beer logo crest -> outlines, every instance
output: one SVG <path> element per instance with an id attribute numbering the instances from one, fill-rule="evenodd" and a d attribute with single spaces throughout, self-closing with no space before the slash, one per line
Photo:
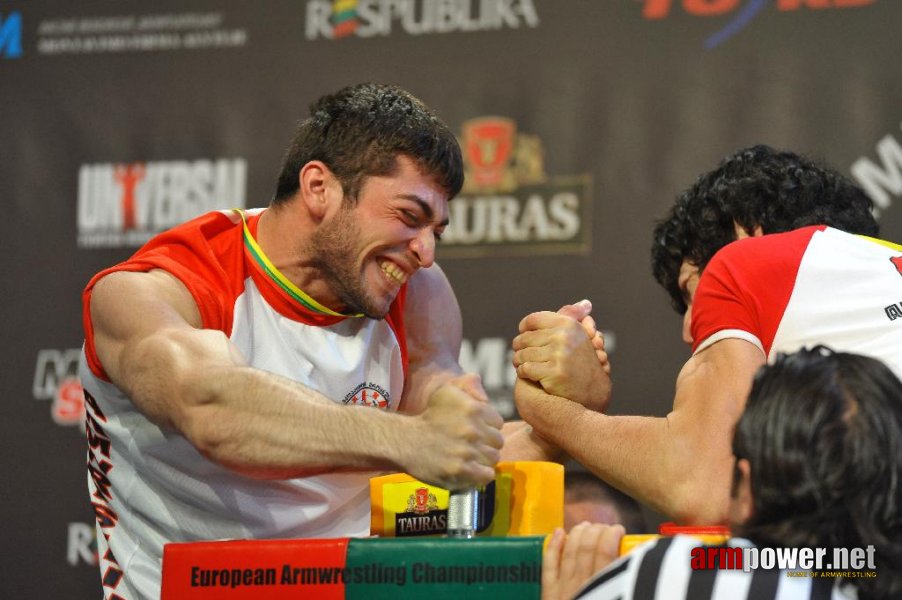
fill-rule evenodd
<path id="1" fill-rule="evenodd" d="M 583 254 L 588 252 L 591 236 L 591 178 L 589 174 L 555 176 L 546 174 L 544 145 L 539 136 L 521 131 L 513 119 L 502 116 L 482 116 L 462 122 L 460 136 L 466 179 L 460 196 L 449 204 L 449 221 L 439 253 L 440 258 L 471 257 L 496 257 L 504 255 Z"/>
<path id="2" fill-rule="evenodd" d="M 430 511 L 439 509 L 436 496 L 425 487 L 421 487 L 416 489 L 414 493 L 409 496 L 406 511 L 409 513 L 424 514 Z"/>
<path id="3" fill-rule="evenodd" d="M 484 192 L 488 191 L 509 192 L 522 185 L 543 183 L 547 179 L 544 170 L 544 159 L 541 141 L 537 136 L 517 133 L 516 123 L 512 119 L 501 117 L 483 117 L 466 121 L 462 126 L 462 147 L 464 154 L 466 179 L 462 193 Z"/>

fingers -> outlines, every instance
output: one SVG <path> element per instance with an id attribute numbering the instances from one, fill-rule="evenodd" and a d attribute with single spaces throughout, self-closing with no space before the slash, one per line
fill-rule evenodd
<path id="1" fill-rule="evenodd" d="M 563 544 L 563 549 L 560 553 L 559 565 L 556 570 L 557 593 L 561 597 L 569 598 L 579 590 L 583 584 L 602 568 L 617 558 L 617 549 L 613 546 L 618 545 L 623 534 L 623 526 L 611 526 L 595 523 L 589 523 L 584 521 L 572 528 Z"/>
<path id="2" fill-rule="evenodd" d="M 593 317 L 589 315 L 580 320 L 579 322 L 582 327 L 587 334 L 590 339 L 593 339 L 598 333 L 596 323 Z"/>
<path id="3" fill-rule="evenodd" d="M 546 346 L 531 346 L 515 351 L 512 358 L 512 362 L 515 367 L 528 362 L 546 362 L 554 357 L 554 350 Z"/>
<path id="4" fill-rule="evenodd" d="M 543 553 L 541 586 L 542 592 L 542 600 L 558 600 L 561 596 L 558 590 L 558 585 L 560 578 L 560 570 L 561 554 L 564 546 L 565 534 L 562 528 L 557 528 L 551 536 Z"/>
<path id="5" fill-rule="evenodd" d="M 494 406 L 488 403 L 483 403 L 483 418 L 488 425 L 497 431 L 498 435 L 501 436 L 500 431 L 504 424 L 504 419 Z"/>
<path id="6" fill-rule="evenodd" d="M 625 533 L 625 529 L 622 525 L 618 525 L 609 526 L 604 529 L 598 541 L 593 568 L 595 572 L 607 567 L 610 563 L 619 558 L 619 550 L 621 541 Z"/>
<path id="7" fill-rule="evenodd" d="M 565 305 L 558 310 L 557 314 L 571 318 L 577 321 L 580 321 L 589 315 L 592 309 L 591 301 L 584 299 L 576 303 L 569 305 Z"/>
<path id="8" fill-rule="evenodd" d="M 516 367 L 517 374 L 519 378 L 526 379 L 538 383 L 552 376 L 557 372 L 554 367 L 550 362 L 525 362 Z"/>
<path id="9" fill-rule="evenodd" d="M 602 532 L 600 525 L 583 522 L 575 527 L 570 533 L 577 532 L 573 541 L 571 551 L 574 557 L 572 561 L 572 572 L 569 580 L 581 583 L 588 579 L 594 572 L 595 555 Z"/>
<path id="10" fill-rule="evenodd" d="M 519 326 L 519 333 L 550 328 L 580 321 L 583 317 L 577 319 L 557 313 L 548 311 L 542 311 L 529 314 L 521 320 Z"/>
<path id="11" fill-rule="evenodd" d="M 482 384 L 481 377 L 475 373 L 467 373 L 450 379 L 447 383 L 461 389 L 472 397 L 483 402 L 489 402 L 489 399 Z"/>

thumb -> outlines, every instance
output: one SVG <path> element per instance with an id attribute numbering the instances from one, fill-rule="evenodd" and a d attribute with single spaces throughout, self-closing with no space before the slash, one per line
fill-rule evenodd
<path id="1" fill-rule="evenodd" d="M 573 304 L 565 305 L 558 310 L 556 314 L 572 318 L 578 321 L 582 320 L 590 314 L 592 309 L 592 305 L 590 301 L 585 299 Z"/>
<path id="2" fill-rule="evenodd" d="M 467 373 L 457 376 L 447 382 L 462 390 L 474 398 L 481 401 L 488 402 L 489 400 L 481 381 L 481 377 L 475 373 Z"/>

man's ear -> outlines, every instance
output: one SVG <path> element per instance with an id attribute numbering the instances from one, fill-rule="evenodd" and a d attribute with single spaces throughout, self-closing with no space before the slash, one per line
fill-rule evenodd
<path id="1" fill-rule="evenodd" d="M 341 203 L 341 186 L 334 174 L 323 162 L 316 160 L 307 163 L 301 168 L 298 175 L 299 181 L 299 194 L 310 215 L 317 221 L 322 220 L 329 211 L 332 204 Z"/>
<path id="2" fill-rule="evenodd" d="M 746 522 L 753 516 L 754 510 L 754 500 L 751 482 L 751 466 L 749 461 L 743 458 L 737 460 L 736 467 L 736 473 L 737 481 L 734 482 L 734 493 L 732 496 L 730 506 L 730 523 L 741 524 Z"/>

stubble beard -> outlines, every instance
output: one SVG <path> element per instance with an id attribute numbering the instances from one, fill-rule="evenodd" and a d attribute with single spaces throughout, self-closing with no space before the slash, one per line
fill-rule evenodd
<path id="1" fill-rule="evenodd" d="M 390 306 L 374 298 L 364 287 L 363 276 L 354 261 L 358 250 L 353 243 L 360 238 L 360 225 L 351 213 L 354 209 L 350 207 L 342 206 L 334 219 L 321 225 L 314 233 L 309 243 L 313 266 L 319 269 L 330 287 L 344 306 L 347 313 L 354 314 L 363 314 L 369 318 L 381 320 L 385 317 Z"/>

